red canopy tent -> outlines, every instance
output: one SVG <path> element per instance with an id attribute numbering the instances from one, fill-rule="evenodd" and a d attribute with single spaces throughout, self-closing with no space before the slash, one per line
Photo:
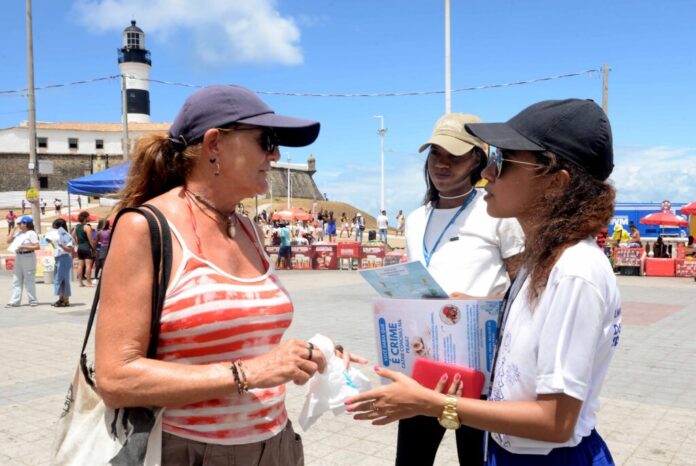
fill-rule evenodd
<path id="1" fill-rule="evenodd" d="M 662 210 L 664 211 L 652 213 L 640 219 L 639 222 L 641 224 L 665 226 L 688 226 L 688 221 L 683 217 L 675 214 L 668 210 Z"/>
<path id="2" fill-rule="evenodd" d="M 312 220 L 312 215 L 301 209 L 297 208 L 291 208 L 278 211 L 273 214 L 271 218 L 273 220 L 283 220 L 287 221 L 296 220 Z"/>
<path id="3" fill-rule="evenodd" d="M 59 217 L 61 218 L 67 221 L 68 221 L 68 219 L 73 222 L 78 222 L 78 218 L 79 214 L 83 211 L 74 211 L 69 214 L 71 215 L 65 214 L 63 214 Z M 99 220 L 99 217 L 95 214 L 94 214 L 87 212 L 89 213 L 88 222 L 93 222 Z"/>
<path id="4" fill-rule="evenodd" d="M 680 208 L 680 211 L 685 214 L 692 215 L 696 215 L 696 201 L 693 201 Z"/>

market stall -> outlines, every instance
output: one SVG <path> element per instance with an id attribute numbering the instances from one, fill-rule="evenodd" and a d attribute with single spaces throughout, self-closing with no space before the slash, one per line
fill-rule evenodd
<path id="1" fill-rule="evenodd" d="M 618 247 L 614 249 L 614 266 L 619 270 L 622 275 L 641 275 L 645 250 L 641 247 L 636 247 L 626 248 Z"/>
<path id="2" fill-rule="evenodd" d="M 338 268 L 337 247 L 337 243 L 317 243 L 312 245 L 313 251 L 313 270 L 334 270 Z"/>
<path id="3" fill-rule="evenodd" d="M 345 242 L 338 243 L 337 248 L 337 255 L 340 269 L 353 270 L 357 270 L 360 256 L 360 249 L 361 243 L 354 241 L 347 241 Z"/>
<path id="4" fill-rule="evenodd" d="M 371 245 L 361 245 L 360 250 L 360 262 L 359 267 L 362 269 L 368 269 L 382 267 L 384 264 L 386 249 L 384 244 Z"/>

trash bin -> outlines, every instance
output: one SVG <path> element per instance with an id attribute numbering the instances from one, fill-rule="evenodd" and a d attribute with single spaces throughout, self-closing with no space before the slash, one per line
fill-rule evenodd
<path id="1" fill-rule="evenodd" d="M 51 269 L 52 270 L 44 270 L 43 277 L 44 284 L 53 284 L 54 280 L 54 276 L 55 272 Z"/>

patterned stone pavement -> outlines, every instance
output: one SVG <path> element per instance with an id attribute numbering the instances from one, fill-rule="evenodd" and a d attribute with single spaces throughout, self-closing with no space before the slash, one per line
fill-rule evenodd
<path id="1" fill-rule="evenodd" d="M 606 439 L 618 465 L 696 465 L 696 363 L 696 282 L 686 279 L 639 277 L 619 277 L 624 304 L 624 322 L 620 344 L 604 388 L 598 430 Z M 52 286 L 38 284 L 40 307 L 0 308 L 0 465 L 48 465 L 55 421 L 62 407 L 63 399 L 77 360 L 93 288 L 74 288 L 73 307 L 61 310 L 50 307 Z M 375 362 L 370 303 L 375 295 L 356 272 L 337 271 L 317 272 L 294 271 L 280 273 L 296 304 L 296 317 L 287 335 L 304 339 L 321 332 Z M 396 431 L 395 426 L 375 427 L 354 421 L 346 415 L 325 414 L 309 431 L 302 433 L 296 422 L 295 427 L 303 435 L 307 464 L 311 466 L 338 465 L 393 465 Z M 304 398 L 304 388 L 290 385 L 288 392 L 288 407 L 291 419 L 297 420 Z M 457 464 L 453 438 L 447 434 L 438 454 L 436 465 Z M 11 275 L 3 271 L 0 275 L 0 290 L 9 298 Z M 364 371 L 376 384 L 377 379 L 368 366 Z"/>

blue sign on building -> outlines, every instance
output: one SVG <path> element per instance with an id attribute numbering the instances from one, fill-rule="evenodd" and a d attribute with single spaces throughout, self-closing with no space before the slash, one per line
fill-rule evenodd
<path id="1" fill-rule="evenodd" d="M 630 224 L 634 224 L 639 230 L 641 237 L 656 237 L 660 234 L 674 236 L 688 236 L 688 227 L 662 227 L 655 225 L 644 225 L 639 223 L 640 219 L 651 213 L 662 211 L 662 203 L 626 203 L 616 202 L 614 215 L 608 227 L 610 236 L 613 231 L 614 225 L 619 222 L 628 232 Z M 678 215 L 682 215 L 679 209 L 687 203 L 671 203 L 671 211 Z"/>

